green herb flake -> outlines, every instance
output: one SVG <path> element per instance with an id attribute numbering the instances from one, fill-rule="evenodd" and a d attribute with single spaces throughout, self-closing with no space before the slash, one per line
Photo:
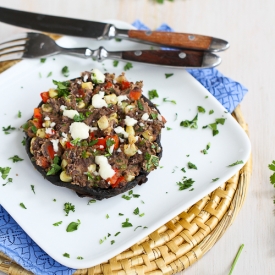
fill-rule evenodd
<path id="1" fill-rule="evenodd" d="M 9 183 L 13 182 L 13 179 L 12 178 L 8 178 L 6 183 L 1 185 L 4 186 L 5 186 Z"/>
<path id="2" fill-rule="evenodd" d="M 165 75 L 166 79 L 174 75 L 173 73 L 168 74 L 170 73 L 165 73 Z"/>
<path id="3" fill-rule="evenodd" d="M 40 61 L 41 63 L 45 63 L 46 62 L 46 58 L 41 58 Z"/>
<path id="4" fill-rule="evenodd" d="M 118 236 L 121 232 L 117 232 L 114 236 Z"/>
<path id="5" fill-rule="evenodd" d="M 137 100 L 137 103 L 139 110 L 144 110 L 143 104 L 142 104 L 140 100 Z"/>
<path id="6" fill-rule="evenodd" d="M 214 113 L 214 110 L 210 110 L 209 112 L 209 116 L 210 115 Z"/>
<path id="7" fill-rule="evenodd" d="M 155 98 L 158 98 L 159 96 L 157 92 L 158 91 L 154 89 L 149 91 L 148 90 L 149 99 L 151 100 Z"/>
<path id="8" fill-rule="evenodd" d="M 25 205 L 23 205 L 25 204 L 21 202 L 19 205 L 24 209 L 27 209 Z"/>
<path id="9" fill-rule="evenodd" d="M 211 182 L 214 182 L 218 180 L 219 180 L 219 178 L 215 178 L 211 180 L 213 181 Z"/>
<path id="10" fill-rule="evenodd" d="M 22 115 L 21 111 L 18 111 L 17 116 L 19 118 L 23 117 L 22 116 Z"/>
<path id="11" fill-rule="evenodd" d="M 180 170 L 185 173 L 186 173 L 185 167 L 184 167 Z"/>
<path id="12" fill-rule="evenodd" d="M 115 242 L 115 240 L 111 240 L 111 244 L 112 246 Z"/>
<path id="13" fill-rule="evenodd" d="M 224 125 L 226 119 L 224 118 L 218 118 L 217 120 L 216 118 L 216 123 L 219 124 Z"/>
<path id="14" fill-rule="evenodd" d="M 128 227 L 132 227 L 132 224 L 130 223 L 128 218 L 127 217 L 125 222 L 122 222 L 122 227 L 124 228 Z"/>
<path id="15" fill-rule="evenodd" d="M 18 161 L 23 161 L 23 159 L 22 159 L 17 155 L 13 155 L 15 156 L 8 158 L 10 159 L 14 162 L 12 163 L 20 162 Z"/>
<path id="16" fill-rule="evenodd" d="M 68 66 L 64 66 L 61 71 L 62 74 L 66 77 L 70 76 L 69 75 L 69 70 Z"/>
<path id="17" fill-rule="evenodd" d="M 77 222 L 72 222 L 67 226 L 66 231 L 68 232 L 72 232 L 77 230 L 80 224 L 81 223 L 79 219 L 78 218 Z"/>
<path id="18" fill-rule="evenodd" d="M 70 258 L 70 254 L 66 253 L 64 253 L 63 256 L 69 258 Z"/>
<path id="19" fill-rule="evenodd" d="M 106 215 L 106 219 L 109 219 L 109 215 L 107 213 Z"/>
<path id="20" fill-rule="evenodd" d="M 60 158 L 57 156 L 55 156 L 52 165 L 51 163 L 51 168 L 47 173 L 47 175 L 54 175 L 59 171 L 61 170 L 61 166 L 57 164 L 60 162 Z"/>
<path id="21" fill-rule="evenodd" d="M 205 109 L 201 106 L 198 106 L 197 108 L 199 113 L 205 113 Z"/>
<path id="22" fill-rule="evenodd" d="M 134 230 L 135 232 L 137 228 L 138 230 L 138 228 L 143 226 L 137 226 Z"/>
<path id="23" fill-rule="evenodd" d="M 241 160 L 239 160 L 227 166 L 230 167 L 235 166 L 241 164 L 243 164 L 243 161 Z"/>
<path id="24" fill-rule="evenodd" d="M 188 120 L 182 121 L 180 122 L 180 126 L 182 126 L 186 128 L 195 129 L 199 128 L 198 127 L 197 123 L 198 119 L 198 112 L 195 117 L 190 121 Z"/>
<path id="25" fill-rule="evenodd" d="M 89 200 L 87 205 L 89 205 L 93 203 L 96 203 L 96 200 L 94 199 L 90 199 L 92 200 Z"/>
<path id="26" fill-rule="evenodd" d="M 8 176 L 11 169 L 10 167 L 0 167 L 0 171 L 2 179 L 4 179 L 5 180 Z"/>
<path id="27" fill-rule="evenodd" d="M 119 38 L 115 38 L 116 43 L 117 42 L 121 42 L 123 40 Z"/>
<path id="28" fill-rule="evenodd" d="M 175 112 L 175 117 L 174 121 L 176 121 L 178 116 L 177 112 L 176 114 Z"/>
<path id="29" fill-rule="evenodd" d="M 189 164 L 187 164 L 189 169 L 193 169 L 197 170 L 197 169 L 196 165 L 190 162 L 187 163 Z"/>
<path id="30" fill-rule="evenodd" d="M 132 69 L 130 68 L 134 68 L 133 67 L 132 63 L 129 62 L 128 61 L 124 67 L 125 72 L 126 71 Z"/>
<path id="31" fill-rule="evenodd" d="M 58 97 L 63 97 L 61 96 L 67 97 L 70 93 L 69 89 L 68 87 L 70 86 L 70 82 L 68 81 L 61 82 L 54 80 L 53 79 L 53 83 L 58 86 L 57 87 Z"/>
<path id="32" fill-rule="evenodd" d="M 53 226 L 58 226 L 62 224 L 62 221 L 58 221 L 60 222 L 53 223 Z"/>
<path id="33" fill-rule="evenodd" d="M 31 189 L 35 195 L 34 185 L 30 185 L 31 187 Z"/>
<path id="34" fill-rule="evenodd" d="M 77 258 L 78 260 L 82 260 L 85 259 L 81 256 L 78 256 Z"/>
<path id="35" fill-rule="evenodd" d="M 48 77 L 50 77 L 52 74 L 52 72 L 49 72 L 47 76 Z"/>
<path id="36" fill-rule="evenodd" d="M 119 62 L 118 60 L 114 60 L 113 62 L 113 66 L 116 67 L 118 66 Z"/>
<path id="37" fill-rule="evenodd" d="M 120 216 L 124 216 L 125 215 L 121 213 L 117 214 Z"/>
<path id="38" fill-rule="evenodd" d="M 126 200 L 130 200 L 131 198 L 131 197 L 124 194 L 123 196 L 122 194 L 122 198 Z"/>
<path id="39" fill-rule="evenodd" d="M 15 127 L 11 127 L 11 125 L 10 125 L 6 127 L 2 127 L 2 131 L 3 130 L 5 134 L 10 134 L 10 131 L 15 130 Z"/>
<path id="40" fill-rule="evenodd" d="M 75 206 L 68 202 L 67 201 L 64 205 L 64 209 L 63 210 L 65 211 L 66 215 L 67 217 L 70 211 L 75 212 Z"/>
<path id="41" fill-rule="evenodd" d="M 135 215 L 139 215 L 139 209 L 138 206 L 135 210 L 134 208 L 133 214 Z"/>
<path id="42" fill-rule="evenodd" d="M 81 122 L 85 120 L 86 119 L 84 115 L 83 114 L 83 113 L 78 114 L 80 115 L 75 115 L 73 118 L 74 121 L 77 122 Z"/>
<path id="43" fill-rule="evenodd" d="M 26 137 L 23 137 L 23 140 L 21 142 L 24 147 L 26 144 Z"/>
<path id="44" fill-rule="evenodd" d="M 163 98 L 163 102 L 170 102 L 174 104 L 176 104 L 176 101 L 174 100 L 168 100 L 167 98 Z"/>
<path id="45" fill-rule="evenodd" d="M 173 129 L 169 127 L 168 127 L 165 128 L 169 131 Z"/>
<path id="46" fill-rule="evenodd" d="M 185 177 L 184 176 L 181 182 L 177 182 L 178 187 L 179 185 L 179 190 L 181 191 L 189 188 L 192 187 L 193 183 L 195 182 L 194 180 L 190 178 L 188 179 Z"/>
<path id="47" fill-rule="evenodd" d="M 273 160 L 271 164 L 268 165 L 269 168 L 272 172 L 273 170 L 273 173 L 270 177 L 270 182 L 275 188 L 275 161 Z"/>

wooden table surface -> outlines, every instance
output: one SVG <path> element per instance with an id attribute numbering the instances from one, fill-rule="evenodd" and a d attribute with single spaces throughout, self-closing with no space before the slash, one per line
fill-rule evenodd
<path id="1" fill-rule="evenodd" d="M 0 6 L 62 16 L 95 20 L 116 19 L 131 23 L 138 18 L 153 30 L 162 23 L 168 23 L 175 31 L 196 33 L 224 38 L 230 42 L 230 49 L 220 55 L 223 61 L 218 68 L 225 75 L 241 83 L 248 88 L 249 92 L 245 97 L 241 105 L 242 111 L 249 126 L 253 158 L 253 172 L 249 190 L 245 203 L 235 221 L 225 234 L 218 242 L 203 258 L 186 270 L 177 274 L 219 275 L 228 273 L 233 260 L 240 245 L 245 245 L 233 274 L 241 274 L 260 275 L 275 274 L 275 222 L 273 198 L 275 191 L 269 181 L 270 172 L 267 165 L 275 158 L 275 117 L 274 112 L 275 98 L 274 63 L 275 33 L 274 29 L 275 21 L 275 0 L 245 0 L 241 1 L 235 0 L 228 1 L 222 0 L 175 0 L 171 2 L 164 0 L 165 4 L 159 4 L 153 0 L 80 0 L 76 1 L 68 0 L 49 1 L 37 0 L 0 0 Z M 24 31 L 24 29 L 0 23 L 0 40 L 16 33 Z"/>

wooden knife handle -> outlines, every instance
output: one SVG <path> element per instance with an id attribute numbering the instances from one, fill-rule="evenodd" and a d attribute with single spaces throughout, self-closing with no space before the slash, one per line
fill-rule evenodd
<path id="1" fill-rule="evenodd" d="M 184 51 L 158 50 L 143 50 L 141 51 L 126 51 L 122 52 L 122 59 L 139 62 L 147 63 L 151 64 L 168 66 L 183 67 L 193 67 L 198 68 L 202 67 L 203 62 L 204 58 L 204 52 L 200 51 L 191 51 L 187 50 L 183 52 Z"/>
<path id="2" fill-rule="evenodd" d="M 153 43 L 161 44 L 162 45 L 181 48 L 185 48 L 199 50 L 211 50 L 211 45 L 213 38 L 208 36 L 180 33 L 171 32 L 151 31 L 129 30 L 128 33 L 129 38 L 141 40 Z"/>

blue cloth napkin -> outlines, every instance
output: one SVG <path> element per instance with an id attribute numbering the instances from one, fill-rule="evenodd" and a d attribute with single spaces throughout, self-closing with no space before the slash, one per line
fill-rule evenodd
<path id="1" fill-rule="evenodd" d="M 23 267 L 37 275 L 69 275 L 74 274 L 75 270 L 62 265 L 57 262 L 44 252 L 23 230 L 0 204 L 0 250 L 14 260 Z M 214 69 L 196 69 L 188 70 L 189 73 L 195 78 L 231 113 L 241 101 L 248 90 L 241 84 L 222 75 L 217 69 L 213 68 Z M 144 30 L 148 30 L 150 29 L 137 19 L 133 24 L 137 29 Z M 163 24 L 156 30 L 163 31 L 173 31 L 168 25 Z"/>

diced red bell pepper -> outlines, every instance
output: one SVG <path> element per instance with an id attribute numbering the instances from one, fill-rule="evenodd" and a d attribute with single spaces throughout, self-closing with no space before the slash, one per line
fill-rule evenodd
<path id="1" fill-rule="evenodd" d="M 98 138 L 98 141 L 95 146 L 96 146 L 96 148 L 101 150 L 105 150 L 106 146 L 106 139 L 104 138 Z"/>
<path id="2" fill-rule="evenodd" d="M 131 90 L 129 94 L 130 99 L 132 100 L 136 100 L 140 99 L 142 92 L 141 94 L 141 90 Z"/>
<path id="3" fill-rule="evenodd" d="M 47 148 L 49 155 L 51 159 L 54 159 L 55 151 L 54 153 L 53 145 L 49 145 Z"/>
<path id="4" fill-rule="evenodd" d="M 90 138 L 93 139 L 95 135 L 94 132 L 90 132 L 89 135 Z"/>
<path id="5" fill-rule="evenodd" d="M 40 120 L 36 118 L 32 119 L 34 120 L 30 120 L 30 123 L 34 125 L 37 129 L 42 128 L 42 120 Z"/>
<path id="6" fill-rule="evenodd" d="M 120 178 L 119 176 L 114 184 L 111 184 L 111 185 L 113 188 L 118 187 L 119 183 L 124 182 L 122 181 L 126 181 L 125 180 L 124 176 L 120 176 Z"/>
<path id="7" fill-rule="evenodd" d="M 78 93 L 83 99 L 85 95 L 85 92 L 82 90 L 84 89 L 80 89 L 79 88 Z"/>
<path id="8" fill-rule="evenodd" d="M 38 165 L 45 169 L 46 168 L 50 167 L 49 166 L 49 162 L 48 162 L 46 157 L 42 156 L 40 156 L 37 160 L 36 162 L 37 164 Z"/>
<path id="9" fill-rule="evenodd" d="M 130 82 L 126 81 L 122 81 L 121 84 L 121 88 L 122 90 L 130 88 Z"/>
<path id="10" fill-rule="evenodd" d="M 34 108 L 34 113 L 33 117 L 39 120 L 42 120 L 42 114 L 40 109 L 38 108 Z"/>
<path id="11" fill-rule="evenodd" d="M 42 99 L 42 100 L 45 104 L 50 97 L 49 96 L 49 92 L 44 92 L 40 93 L 40 95 Z"/>
<path id="12" fill-rule="evenodd" d="M 68 141 L 66 143 L 66 148 L 70 149 L 75 147 L 74 146 L 74 145 L 70 143 L 72 142 Z"/>
<path id="13" fill-rule="evenodd" d="M 109 81 L 104 85 L 105 90 L 106 89 L 111 88 L 113 84 Z"/>

